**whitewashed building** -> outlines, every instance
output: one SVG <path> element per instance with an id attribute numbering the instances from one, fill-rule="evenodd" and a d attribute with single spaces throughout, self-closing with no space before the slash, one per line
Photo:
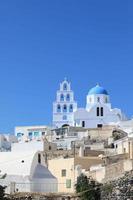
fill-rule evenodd
<path id="1" fill-rule="evenodd" d="M 94 88 L 90 89 L 86 98 L 86 108 L 77 108 L 77 104 L 74 99 L 74 94 L 72 90 L 71 89 L 71 84 L 65 79 L 60 85 L 60 89 L 57 93 L 56 101 L 53 104 L 53 125 L 55 128 L 59 128 L 64 125 L 76 126 L 80 127 L 93 128 L 101 127 L 104 125 L 108 125 L 112 124 L 114 125 L 124 120 L 127 120 L 125 116 L 120 109 L 116 108 L 112 108 L 109 93 L 104 88 L 97 84 Z"/>
<path id="2" fill-rule="evenodd" d="M 14 192 L 57 192 L 58 189 L 57 186 L 58 185 L 57 180 L 48 169 L 45 155 L 43 152 L 27 151 L 23 151 L 19 152 L 1 152 L 0 155 L 0 174 L 5 176 L 4 177 L 3 179 L 0 179 L 0 183 L 1 185 L 8 186 L 6 190 L 7 193 Z"/>
<path id="3" fill-rule="evenodd" d="M 102 87 L 98 85 L 97 84 L 94 88 L 90 89 L 86 99 L 86 108 L 79 108 L 74 114 L 74 120 L 75 126 L 80 126 L 90 128 L 102 127 L 104 125 L 115 124 L 126 119 L 124 115 L 121 111 L 120 109 L 116 108 L 113 109 L 111 105 L 110 98 L 110 97 L 107 91 Z"/>
<path id="4" fill-rule="evenodd" d="M 47 135 L 47 133 L 48 135 L 50 131 L 50 127 L 43 125 L 39 126 L 41 125 L 38 125 L 34 126 L 19 126 L 15 127 L 15 135 L 18 139 L 18 141 L 41 141 L 43 137 Z"/>

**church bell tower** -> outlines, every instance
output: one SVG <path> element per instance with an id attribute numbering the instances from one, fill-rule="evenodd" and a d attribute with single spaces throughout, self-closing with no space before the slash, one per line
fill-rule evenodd
<path id="1" fill-rule="evenodd" d="M 53 104 L 53 125 L 55 128 L 59 128 L 63 126 L 63 125 L 67 125 L 74 126 L 74 113 L 77 109 L 77 104 L 74 99 L 74 94 L 72 90 L 71 89 L 71 83 L 65 79 L 64 80 L 61 84 L 60 82 L 60 88 L 57 92 L 56 95 L 56 100 Z"/>

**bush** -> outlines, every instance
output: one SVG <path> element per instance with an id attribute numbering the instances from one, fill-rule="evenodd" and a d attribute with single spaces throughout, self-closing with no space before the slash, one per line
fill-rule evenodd
<path id="1" fill-rule="evenodd" d="M 0 200 L 6 200 L 5 195 L 5 188 L 7 188 L 0 185 Z"/>
<path id="2" fill-rule="evenodd" d="M 81 174 L 77 179 L 76 189 L 76 193 L 80 193 L 79 194 L 82 200 L 99 200 L 101 199 L 101 195 L 100 184 L 97 183 L 93 180 L 89 178 L 83 174 Z"/>

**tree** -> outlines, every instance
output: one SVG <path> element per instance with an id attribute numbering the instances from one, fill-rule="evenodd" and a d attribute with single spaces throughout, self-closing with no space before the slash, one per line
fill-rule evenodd
<path id="1" fill-rule="evenodd" d="M 0 200 L 6 200 L 8 198 L 5 198 L 5 188 L 7 187 L 3 186 L 0 185 Z M 4 179 L 5 178 L 7 174 L 3 174 L 5 175 L 1 175 L 0 178 L 0 179 Z"/>
<path id="2" fill-rule="evenodd" d="M 93 180 L 89 178 L 83 174 L 81 174 L 77 179 L 76 190 L 76 194 L 77 192 L 80 196 L 82 200 L 100 200 L 101 198 L 101 191 L 100 187 L 101 185 L 97 183 Z"/>
<path id="3" fill-rule="evenodd" d="M 0 185 L 0 200 L 5 200 L 6 199 L 5 196 L 5 187 L 4 187 Z"/>

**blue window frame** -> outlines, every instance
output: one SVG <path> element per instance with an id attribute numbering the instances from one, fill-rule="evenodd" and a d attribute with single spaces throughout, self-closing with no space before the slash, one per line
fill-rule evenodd
<path id="1" fill-rule="evenodd" d="M 19 132 L 18 134 L 17 132 L 17 137 L 21 137 L 23 134 Z"/>
<path id="2" fill-rule="evenodd" d="M 29 132 L 28 135 L 30 139 L 32 139 L 33 133 L 31 132 Z"/>
<path id="3" fill-rule="evenodd" d="M 35 131 L 34 134 L 35 137 L 38 137 L 39 136 L 39 132 L 37 131 Z"/>

